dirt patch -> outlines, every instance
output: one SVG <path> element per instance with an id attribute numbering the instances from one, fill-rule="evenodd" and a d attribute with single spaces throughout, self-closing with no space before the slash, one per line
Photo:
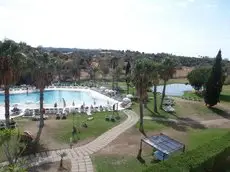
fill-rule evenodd
<path id="1" fill-rule="evenodd" d="M 51 131 L 59 130 L 59 125 L 64 121 L 60 120 L 48 119 L 50 120 L 46 120 L 45 123 L 44 127 L 42 131 L 42 133 L 46 133 L 41 135 L 41 143 L 43 146 L 45 148 L 50 150 L 64 148 L 68 148 L 69 146 L 68 144 L 62 143 L 58 143 L 55 139 L 54 141 L 53 137 L 52 137 L 54 133 Z M 32 133 L 34 137 L 35 136 L 36 136 L 38 129 L 39 122 L 37 121 L 27 121 L 25 126 L 23 123 L 19 123 L 20 126 L 18 127 L 22 129 L 22 131 L 28 131 Z"/>
<path id="2" fill-rule="evenodd" d="M 28 171 L 31 172 L 71 172 L 71 161 L 69 160 L 63 160 L 63 168 L 58 167 L 60 166 L 60 162 L 48 163 L 38 166 L 35 166 L 29 169 Z"/>
<path id="3" fill-rule="evenodd" d="M 96 155 L 114 155 L 127 156 L 131 156 L 136 157 L 140 146 L 140 139 L 145 137 L 139 132 L 137 128 L 133 127 L 128 130 L 120 135 L 119 137 L 104 148 L 97 152 Z M 148 132 L 147 131 L 147 136 L 155 135 L 156 134 L 163 133 L 176 139 L 181 142 L 185 143 L 187 139 L 186 134 L 187 136 L 186 132 L 177 131 L 173 129 L 166 129 L 164 130 Z M 152 152 L 152 148 L 146 144 L 143 144 L 143 154 L 148 154 Z"/>

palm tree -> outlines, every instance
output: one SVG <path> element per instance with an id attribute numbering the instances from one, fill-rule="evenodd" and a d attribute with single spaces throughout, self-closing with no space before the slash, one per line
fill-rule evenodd
<path id="1" fill-rule="evenodd" d="M 125 67 L 125 72 L 126 80 L 127 90 L 127 94 L 129 94 L 129 90 L 131 78 L 130 79 L 131 75 L 130 77 L 131 73 L 131 65 L 129 61 L 128 61 Z"/>
<path id="2" fill-rule="evenodd" d="M 56 62 L 54 58 L 50 57 L 51 56 L 47 53 L 44 53 L 40 51 L 36 50 L 35 50 L 33 54 L 34 57 L 32 73 L 33 80 L 33 84 L 40 92 L 40 120 L 39 129 L 37 133 L 37 135 L 34 141 L 35 143 L 39 142 L 40 137 L 44 126 L 44 110 L 43 106 L 44 98 L 44 93 L 45 87 L 51 84 L 53 79 L 53 75 L 55 67 Z"/>
<path id="3" fill-rule="evenodd" d="M 22 53 L 23 46 L 26 45 L 21 43 L 19 44 L 11 40 L 5 40 L 2 42 L 0 42 L 0 85 L 4 85 L 5 105 L 5 113 L 6 127 L 8 128 L 10 127 L 9 122 L 10 124 L 10 109 L 9 111 L 10 104 L 9 93 L 10 85 L 14 84 L 20 77 L 24 67 L 25 67 L 26 61 L 25 62 L 26 57 L 24 53 Z"/>
<path id="4" fill-rule="evenodd" d="M 72 72 L 73 76 L 75 78 L 75 82 L 77 77 L 80 82 L 80 74 L 81 70 L 80 65 L 80 58 L 76 57 L 74 57 L 71 68 L 72 68 Z"/>
<path id="5" fill-rule="evenodd" d="M 147 98 L 147 91 L 149 87 L 152 80 L 151 74 L 153 71 L 153 63 L 150 59 L 144 58 L 139 58 L 141 59 L 137 59 L 134 65 L 132 72 L 132 81 L 137 91 L 137 95 L 139 96 L 139 101 L 140 115 L 139 130 L 142 134 L 146 135 L 144 131 L 143 122 L 143 104 L 144 102 Z"/>
<path id="6" fill-rule="evenodd" d="M 170 58 L 166 58 L 163 62 L 160 68 L 159 73 L 160 77 L 163 81 L 164 82 L 163 87 L 161 102 L 160 107 L 162 110 L 163 106 L 163 101 L 165 96 L 166 84 L 168 80 L 172 78 L 174 73 L 175 73 L 175 64 Z"/>
<path id="7" fill-rule="evenodd" d="M 114 57 L 111 59 L 112 74 L 112 89 L 114 90 L 115 77 L 116 73 L 116 69 L 118 65 L 118 58 Z"/>
<path id="8" fill-rule="evenodd" d="M 154 72 L 151 74 L 153 74 L 152 78 L 152 82 L 154 89 L 153 93 L 154 95 L 154 112 L 157 113 L 158 113 L 157 104 L 157 86 L 159 83 L 159 73 L 158 75 L 159 66 L 156 62 L 154 65 Z"/>
<path id="9" fill-rule="evenodd" d="M 118 88 L 118 84 L 120 77 L 122 74 L 122 70 L 123 70 L 121 66 L 117 66 L 114 72 L 114 74 L 116 82 L 116 88 Z"/>
<path id="10" fill-rule="evenodd" d="M 99 63 L 99 68 L 103 77 L 104 81 L 106 77 L 106 75 L 110 74 L 109 73 L 109 68 L 108 63 L 104 60 L 100 60 Z"/>

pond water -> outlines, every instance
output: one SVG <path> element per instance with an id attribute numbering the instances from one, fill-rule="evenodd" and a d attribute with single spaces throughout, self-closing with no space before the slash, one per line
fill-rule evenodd
<path id="1" fill-rule="evenodd" d="M 169 84 L 167 85 L 166 86 L 166 95 L 173 96 L 181 96 L 183 95 L 185 91 L 192 91 L 194 90 L 192 86 L 188 84 L 189 85 L 183 84 Z M 157 92 L 158 92 L 162 93 L 163 87 L 163 85 L 157 87 Z M 153 91 L 153 88 L 152 89 Z"/>

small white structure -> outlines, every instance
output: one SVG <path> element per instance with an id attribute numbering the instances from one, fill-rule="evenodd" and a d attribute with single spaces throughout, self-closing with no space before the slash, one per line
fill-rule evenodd
<path id="1" fill-rule="evenodd" d="M 129 104 L 131 101 L 131 99 L 130 99 L 126 97 L 127 98 L 123 98 L 122 102 L 125 104 Z"/>
<path id="2" fill-rule="evenodd" d="M 126 94 L 126 97 L 131 99 L 132 97 L 133 99 L 133 95 L 132 94 L 128 94 L 127 96 Z"/>
<path id="3" fill-rule="evenodd" d="M 170 113 L 175 112 L 175 109 L 171 106 L 164 106 L 163 109 L 165 112 L 169 112 Z"/>

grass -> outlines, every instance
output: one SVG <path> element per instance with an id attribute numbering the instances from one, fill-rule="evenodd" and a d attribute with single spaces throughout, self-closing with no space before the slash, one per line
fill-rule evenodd
<path id="1" fill-rule="evenodd" d="M 221 137 L 219 136 L 227 134 L 230 130 L 229 129 L 221 128 L 211 128 L 203 130 L 198 130 L 190 129 L 188 133 L 188 143 L 186 149 L 187 150 L 191 150 L 196 148 L 201 145 L 203 145 L 208 142 L 209 142 L 216 137 Z"/>
<path id="2" fill-rule="evenodd" d="M 169 79 L 171 80 L 167 81 L 167 84 L 183 83 L 182 84 L 188 83 L 188 82 L 187 78 L 177 78 L 175 79 Z M 163 83 L 162 79 L 161 81 L 160 79 L 160 85 L 164 84 Z"/>
<path id="3" fill-rule="evenodd" d="M 109 129 L 113 127 L 118 124 L 126 118 L 126 116 L 121 112 L 119 112 L 121 118 L 120 120 L 115 122 L 111 122 L 105 121 L 105 116 L 113 113 L 111 112 L 95 112 L 97 113 L 93 113 L 93 115 L 94 119 L 90 121 L 87 121 L 88 116 L 85 114 L 79 114 L 79 113 L 76 115 L 70 114 L 66 120 L 60 120 L 50 119 L 46 121 L 45 122 L 45 126 L 43 130 L 41 139 L 49 139 L 49 137 L 51 137 L 50 139 L 58 143 L 64 143 L 69 144 L 70 140 L 70 137 L 72 137 L 73 122 L 73 120 L 76 127 L 80 132 L 77 136 L 82 140 L 89 138 L 96 137 L 100 135 Z M 32 133 L 36 133 L 37 131 L 37 122 L 24 118 L 17 118 L 16 121 L 18 125 L 20 130 L 22 131 L 26 130 L 33 131 Z M 88 128 L 81 127 L 82 122 L 85 122 L 88 126 Z"/>
<path id="4" fill-rule="evenodd" d="M 160 104 L 161 98 L 159 94 L 158 93 L 157 97 L 158 113 L 155 113 L 154 110 L 154 103 L 153 94 L 152 92 L 148 92 L 149 96 L 149 101 L 147 103 L 147 108 L 144 108 L 144 116 L 152 116 L 166 118 L 172 117 L 172 115 L 171 114 L 164 111 L 160 109 Z M 132 108 L 138 115 L 139 113 L 139 103 L 137 102 L 133 102 Z"/>
<path id="5" fill-rule="evenodd" d="M 146 132 L 151 131 L 160 130 L 166 128 L 166 126 L 160 123 L 155 122 L 151 120 L 144 120 L 144 128 Z M 139 121 L 136 125 L 136 128 L 139 128 Z"/>
<path id="6" fill-rule="evenodd" d="M 112 112 L 98 112 L 94 114 L 93 113 L 94 120 L 88 121 L 87 120 L 88 116 L 83 114 L 75 116 L 75 123 L 74 121 L 75 126 L 79 128 L 79 126 L 83 123 L 81 122 L 86 122 L 88 126 L 88 128 L 80 128 L 80 134 L 77 135 L 80 137 L 80 140 L 85 140 L 83 139 L 89 138 L 96 137 L 100 135 L 121 122 L 125 117 L 125 115 L 120 112 L 121 119 L 120 120 L 113 123 L 114 122 L 111 122 L 105 121 L 105 116 L 109 114 L 112 114 Z M 72 136 L 73 116 L 71 115 L 62 126 L 59 126 L 59 130 L 52 136 L 58 141 L 64 143 L 69 143 L 70 137 L 72 137 Z"/>
<path id="7" fill-rule="evenodd" d="M 116 171 L 123 172 L 140 172 L 145 168 L 151 163 L 155 163 L 156 162 L 152 162 L 153 158 L 150 153 L 148 154 L 143 154 L 142 156 L 146 163 L 145 165 L 141 164 L 136 158 L 137 157 L 126 156 L 116 155 L 118 156 L 113 155 L 107 156 L 98 155 L 93 157 L 93 162 L 95 166 L 96 170 L 96 172 L 108 172 L 106 171 L 113 172 L 118 172 Z M 212 128 L 214 129 L 197 130 L 191 129 L 187 132 L 187 136 L 186 136 L 188 140 L 186 144 L 186 151 L 194 149 L 201 145 L 203 145 L 212 140 L 213 138 L 218 137 L 225 134 L 230 131 L 228 130 L 230 129 L 222 129 Z"/>
<path id="8" fill-rule="evenodd" d="M 222 89 L 222 91 L 220 97 L 220 101 L 226 102 L 230 102 L 230 85 L 224 85 Z M 193 91 L 187 91 L 189 92 L 184 92 L 183 96 L 182 97 L 194 99 L 198 99 L 202 100 L 203 98 L 203 96 L 197 94 Z"/>
<path id="9" fill-rule="evenodd" d="M 199 94 L 198 94 L 193 91 L 185 91 L 183 95 L 183 97 L 188 98 L 190 98 L 198 100 L 202 100 L 204 98 Z"/>
<path id="10" fill-rule="evenodd" d="M 105 121 L 105 116 L 109 114 L 112 114 L 112 112 L 98 112 L 93 114 L 94 119 L 90 121 L 87 121 L 88 116 L 85 114 L 83 114 L 75 116 L 75 124 L 76 126 L 80 126 L 82 122 L 86 122 L 88 126 L 88 128 L 80 128 L 80 132 L 78 135 L 80 139 L 80 141 L 82 141 L 86 139 L 94 138 L 102 134 L 111 128 L 123 121 L 126 117 L 123 113 L 124 112 L 119 112 L 119 114 L 121 118 L 119 121 L 113 122 L 109 121 Z M 70 137 L 72 137 L 73 115 L 69 115 L 67 119 L 65 120 L 57 120 L 51 119 L 45 122 L 47 125 L 45 130 L 44 128 L 42 134 L 41 138 L 41 142 L 48 142 L 49 144 L 50 145 L 46 145 L 48 149 L 55 149 L 57 148 L 53 145 L 59 143 L 60 145 L 69 144 L 70 140 Z M 19 119 L 15 119 L 19 127 L 20 131 L 24 131 L 26 127 L 26 125 L 29 125 L 34 127 L 35 131 L 37 131 L 37 122 L 32 121 L 25 118 L 17 118 Z M 0 162 L 6 159 L 2 150 L 0 148 Z M 48 121 L 53 123 L 53 127 L 48 125 Z M 64 147 L 59 147 L 62 148 Z"/>
<path id="11" fill-rule="evenodd" d="M 138 160 L 137 159 L 133 157 L 123 156 L 97 156 L 93 158 L 93 163 L 94 163 L 96 168 L 96 172 L 133 172 L 141 172 L 145 167 L 145 165 L 140 164 Z"/>
<path id="12" fill-rule="evenodd" d="M 220 96 L 220 100 L 226 102 L 230 102 L 230 85 L 225 85 L 224 84 L 223 89 Z"/>

